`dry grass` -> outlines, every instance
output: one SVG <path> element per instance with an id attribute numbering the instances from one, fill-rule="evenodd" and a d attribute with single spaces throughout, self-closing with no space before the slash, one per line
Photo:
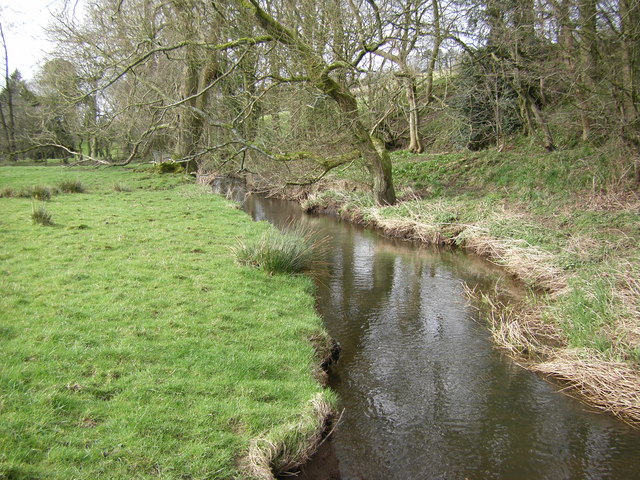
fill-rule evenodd
<path id="1" fill-rule="evenodd" d="M 563 391 L 602 411 L 611 413 L 633 426 L 640 426 L 640 376 L 635 368 L 630 364 L 603 358 L 599 352 L 589 352 L 584 349 L 566 349 L 566 339 L 560 330 L 552 324 L 546 323 L 542 320 L 542 311 L 538 308 L 527 307 L 504 303 L 489 296 L 465 286 L 465 290 L 469 298 L 486 306 L 490 329 L 495 344 L 509 353 L 516 361 L 532 370 L 559 381 L 566 385 Z"/>
<path id="2" fill-rule="evenodd" d="M 588 205 L 590 210 L 597 211 L 640 211 L 640 193 L 635 191 L 625 189 L 617 191 L 613 190 L 607 193 L 597 192 L 598 193 L 590 192 L 576 198 L 577 205 Z"/>
<path id="3" fill-rule="evenodd" d="M 529 360 L 549 357 L 559 347 L 566 345 L 566 339 L 558 327 L 543 320 L 543 310 L 541 306 L 532 304 L 526 300 L 520 303 L 506 303 L 487 294 L 463 285 L 467 297 L 477 304 L 483 304 L 494 343 L 511 354 L 517 357 L 527 356 Z"/>
<path id="4" fill-rule="evenodd" d="M 438 226 L 422 223 L 418 221 L 408 219 L 386 218 L 374 217 L 374 222 L 376 226 L 382 230 L 385 235 L 393 237 L 419 241 L 425 243 L 439 245 L 450 245 L 454 243 L 455 239 L 451 237 L 446 237 Z"/>
<path id="5" fill-rule="evenodd" d="M 557 267 L 553 265 L 553 255 L 520 239 L 499 239 L 486 235 L 473 233 L 465 236 L 465 247 L 472 251 L 493 261 L 504 267 L 509 273 L 529 284 L 553 293 L 563 292 L 567 285 L 566 275 Z"/>
<path id="6" fill-rule="evenodd" d="M 290 472 L 309 460 L 322 441 L 326 432 L 327 424 L 333 413 L 333 407 L 324 394 L 320 393 L 311 400 L 308 408 L 298 421 L 292 424 L 283 426 L 252 441 L 248 453 L 243 462 L 244 469 L 249 478 L 256 480 L 275 480 L 275 476 Z"/>
<path id="7" fill-rule="evenodd" d="M 625 363 L 612 361 L 598 358 L 595 353 L 586 357 L 583 352 L 566 350 L 558 353 L 553 359 L 533 366 L 534 370 L 548 376 L 561 381 L 566 384 L 565 393 L 576 396 L 603 411 L 609 412 L 629 423 L 636 426 L 640 426 L 640 376 L 636 370 Z"/>

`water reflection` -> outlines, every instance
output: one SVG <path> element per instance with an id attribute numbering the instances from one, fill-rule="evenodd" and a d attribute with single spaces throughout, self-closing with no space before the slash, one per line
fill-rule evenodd
<path id="1" fill-rule="evenodd" d="M 578 402 L 557 393 L 555 388 L 493 349 L 487 331 L 475 317 L 476 312 L 466 304 L 461 282 L 493 289 L 498 281 L 504 290 L 517 291 L 495 268 L 459 252 L 439 252 L 385 239 L 375 234 L 327 217 L 302 216 L 298 208 L 290 203 L 250 197 L 244 205 L 254 218 L 285 226 L 295 217 L 332 237 L 328 270 L 318 273 L 318 308 L 332 337 L 340 343 L 343 351 L 332 375 L 331 386 L 337 391 L 344 414 L 333 441 L 343 480 L 436 479 L 636 479 L 640 470 L 640 433 L 607 416 L 586 412 Z"/>

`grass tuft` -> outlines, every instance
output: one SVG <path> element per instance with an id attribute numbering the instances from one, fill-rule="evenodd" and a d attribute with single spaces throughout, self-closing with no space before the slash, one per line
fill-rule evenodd
<path id="1" fill-rule="evenodd" d="M 325 239 L 320 239 L 310 230 L 302 226 L 297 226 L 284 233 L 271 228 L 255 240 L 240 242 L 233 250 L 237 260 L 241 264 L 258 267 L 270 273 L 298 273 L 308 270 L 312 264 L 321 254 Z"/>
<path id="2" fill-rule="evenodd" d="M 0 198 L 8 198 L 15 197 L 19 196 L 19 192 L 15 189 L 13 187 L 7 186 L 0 189 Z"/>
<path id="3" fill-rule="evenodd" d="M 84 193 L 86 190 L 86 188 L 80 180 L 72 180 L 68 179 L 60 182 L 58 185 L 59 190 L 64 193 Z"/>
<path id="4" fill-rule="evenodd" d="M 41 205 L 36 206 L 35 202 L 32 207 L 32 211 L 31 216 L 33 224 L 39 224 L 45 226 L 50 226 L 54 224 L 53 222 L 51 213 L 43 206 Z"/>
<path id="5" fill-rule="evenodd" d="M 36 200 L 43 201 L 49 201 L 53 193 L 53 189 L 47 186 L 37 185 L 31 187 L 26 190 L 26 195 Z"/>
<path id="6" fill-rule="evenodd" d="M 133 188 L 129 185 L 125 183 L 115 183 L 113 186 L 113 190 L 117 192 L 131 192 Z"/>

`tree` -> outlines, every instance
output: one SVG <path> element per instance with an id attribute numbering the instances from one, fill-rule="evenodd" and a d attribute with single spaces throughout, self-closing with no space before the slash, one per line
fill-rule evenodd
<path id="1" fill-rule="evenodd" d="M 291 54 L 300 62 L 308 81 L 312 85 L 320 92 L 333 100 L 346 120 L 353 144 L 363 157 L 373 176 L 373 192 L 376 201 L 381 204 L 393 204 L 396 200 L 392 179 L 390 157 L 382 142 L 378 139 L 369 134 L 362 122 L 358 105 L 355 97 L 341 81 L 330 74 L 336 70 L 349 67 L 344 62 L 328 63 L 319 52 L 314 50 L 311 44 L 298 35 L 295 30 L 288 28 L 275 18 L 264 10 L 256 0 L 236 0 L 237 6 L 250 15 L 263 30 L 281 44 L 286 46 Z"/>
<path id="2" fill-rule="evenodd" d="M 15 127 L 14 96 L 19 75 L 17 71 L 12 75 L 9 74 L 9 64 L 8 51 L 2 23 L 0 21 L 0 37 L 2 41 L 4 56 L 4 86 L 0 94 L 0 120 L 3 129 L 5 140 L 5 148 L 10 159 L 14 161 L 17 160 L 16 152 Z"/>

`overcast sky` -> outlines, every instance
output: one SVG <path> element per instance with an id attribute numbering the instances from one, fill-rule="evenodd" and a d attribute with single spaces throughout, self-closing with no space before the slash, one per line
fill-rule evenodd
<path id="1" fill-rule="evenodd" d="M 54 11 L 62 5 L 63 0 L 0 0 L 0 18 L 7 43 L 10 71 L 17 69 L 21 72 L 24 78 L 31 79 L 36 71 L 38 63 L 44 59 L 47 51 L 53 48 L 46 40 L 44 29 L 51 19 L 50 11 Z M 4 52 L 0 51 L 0 60 L 2 67 L 0 71 L 4 71 Z"/>

